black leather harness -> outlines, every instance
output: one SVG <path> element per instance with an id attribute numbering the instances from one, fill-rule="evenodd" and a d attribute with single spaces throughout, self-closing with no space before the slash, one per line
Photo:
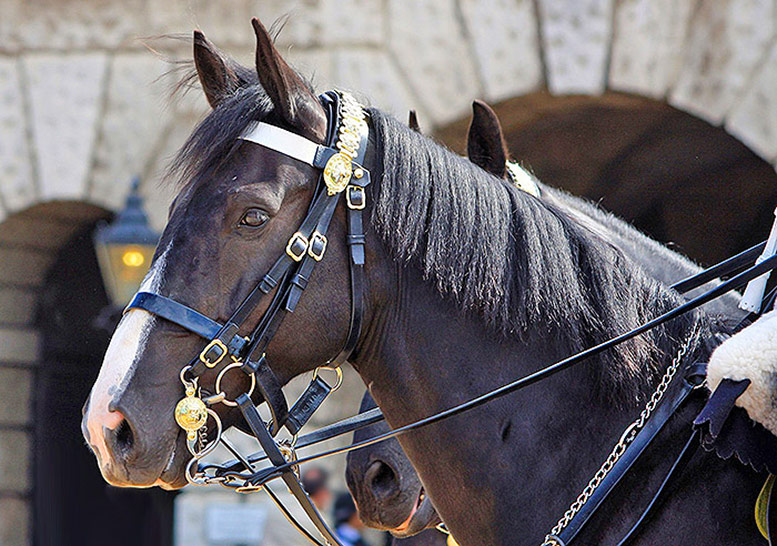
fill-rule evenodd
<path id="1" fill-rule="evenodd" d="M 323 172 L 318 180 L 309 209 L 297 232 L 289 240 L 286 251 L 274 264 L 224 325 L 190 308 L 158 293 L 138 292 L 126 309 L 143 309 L 209 340 L 202 352 L 185 367 L 185 376 L 192 379 L 231 360 L 248 376 L 255 378 L 258 390 L 270 409 L 271 422 L 264 422 L 248 392 L 234 399 L 251 431 L 263 450 L 246 458 L 228 443 L 224 444 L 237 458 L 222 464 L 198 464 L 198 475 L 206 476 L 205 483 L 215 483 L 241 490 L 265 489 L 296 528 L 315 544 L 321 544 L 293 518 L 267 485 L 270 480 L 281 478 L 329 545 L 340 544 L 305 492 L 294 470 L 298 464 L 368 446 L 464 412 L 539 381 L 700 306 L 777 267 L 777 255 L 749 268 L 707 292 L 630 331 L 457 406 L 365 441 L 298 459 L 275 437 L 284 426 L 294 437 L 333 389 L 317 375 L 290 411 L 279 381 L 268 364 L 265 352 L 287 313 L 294 311 L 316 265 L 326 251 L 326 234 L 341 194 L 346 194 L 351 295 L 351 317 L 344 347 L 327 365 L 338 366 L 351 355 L 359 339 L 363 320 L 365 245 L 362 215 L 371 174 L 363 167 L 368 135 L 363 134 L 355 157 L 351 157 L 353 172 L 359 169 L 361 177 L 352 177 L 343 192 L 329 193 Z M 688 396 L 704 380 L 705 365 L 684 366 L 681 381 L 662 402 L 595 493 L 556 538 L 561 546 L 569 544 Z M 338 129 L 341 125 L 343 96 L 337 92 L 327 92 L 320 99 L 329 119 L 327 145 L 318 147 L 313 165 L 324 171 L 330 159 L 337 154 Z M 383 418 L 377 408 L 297 438 L 296 448 L 311 446 L 369 425 Z M 679 292 L 688 292 L 715 278 L 728 275 L 752 263 L 764 247 L 759 245 L 675 285 Z M 697 443 L 695 431 L 648 506 L 622 543 L 633 537 L 669 481 L 691 456 Z M 241 328 L 263 298 L 274 290 L 269 306 L 254 329 L 246 337 L 240 333 Z M 257 469 L 254 465 L 269 459 L 270 466 Z M 204 400 L 209 403 L 219 401 L 217 394 Z"/>

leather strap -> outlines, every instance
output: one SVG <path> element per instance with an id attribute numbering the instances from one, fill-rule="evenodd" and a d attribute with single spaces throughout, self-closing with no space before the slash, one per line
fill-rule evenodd
<path id="1" fill-rule="evenodd" d="M 745 266 L 754 262 L 761 254 L 766 244 L 766 240 L 740 253 L 696 274 L 672 285 L 673 289 L 683 294 L 691 291 L 707 283 L 720 277 L 724 277 Z"/>
<path id="2" fill-rule="evenodd" d="M 306 138 L 276 126 L 262 122 L 252 122 L 239 138 L 245 140 L 253 142 L 313 166 L 316 155 L 320 146 Z"/>
<path id="3" fill-rule="evenodd" d="M 274 466 L 280 466 L 287 462 L 273 439 L 270 435 L 256 407 L 246 394 L 242 394 L 236 400 L 245 419 L 257 440 Z M 295 473 L 290 469 L 282 472 L 281 477 L 290 491 L 326 541 L 334 545 L 340 545 L 339 541 L 331 531 L 305 491 Z"/>
<path id="4" fill-rule="evenodd" d="M 344 419 L 299 437 L 296 444 L 297 449 L 320 443 L 366 427 L 385 419 L 379 408 L 374 408 L 357 415 Z M 235 471 L 242 465 L 240 460 L 234 459 L 222 464 L 218 466 L 221 471 L 216 474 L 221 475 L 226 471 Z M 246 459 L 252 463 L 256 463 L 267 459 L 265 452 L 259 452 L 249 455 Z M 206 464 L 205 468 L 211 468 L 212 466 Z"/>
<path id="5" fill-rule="evenodd" d="M 618 542 L 618 546 L 624 546 L 634 539 L 645 522 L 649 517 L 653 509 L 658 503 L 670 482 L 681 473 L 699 449 L 700 441 L 699 433 L 698 429 L 694 429 L 690 437 L 684 446 L 651 500 L 638 519 L 624 537 Z"/>
<path id="6" fill-rule="evenodd" d="M 699 366 L 690 366 L 684 371 L 683 379 L 658 406 L 653 414 L 635 438 L 579 511 L 558 536 L 563 544 L 570 544 L 579 532 L 651 443 L 669 420 L 698 384 Z"/>
<path id="7" fill-rule="evenodd" d="M 332 391 L 332 387 L 320 377 L 315 377 L 310 383 L 303 394 L 299 398 L 289 412 L 287 420 L 284 424 L 289 432 L 295 436 L 299 431 L 308 421 Z"/>
<path id="8" fill-rule="evenodd" d="M 263 354 L 257 361 L 248 361 L 244 364 L 256 378 L 256 386 L 270 410 L 272 418 L 271 427 L 271 436 L 277 435 L 283 425 L 287 420 L 289 415 L 288 406 L 279 381 L 268 365 Z"/>

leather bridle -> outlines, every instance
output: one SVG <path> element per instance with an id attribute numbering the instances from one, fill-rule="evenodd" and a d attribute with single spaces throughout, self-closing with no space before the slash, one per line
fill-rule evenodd
<path id="1" fill-rule="evenodd" d="M 363 165 L 368 139 L 368 127 L 364 110 L 348 93 L 328 91 L 319 98 L 329 120 L 326 145 L 319 145 L 286 130 L 264 123 L 252 123 L 241 137 L 305 162 L 321 170 L 308 211 L 299 228 L 289 239 L 285 251 L 223 325 L 189 307 L 157 293 L 138 292 L 126 309 L 141 309 L 170 321 L 209 340 L 198 356 L 182 369 L 181 378 L 187 393 L 176 409 L 176 420 L 188 433 L 187 441 L 193 456 L 186 473 L 188 481 L 195 484 L 226 483 L 228 479 L 209 477 L 192 467 L 220 442 L 228 444 L 222 437 L 219 416 L 209 407 L 219 403 L 238 406 L 248 426 L 273 464 L 280 467 L 294 458 L 294 444 L 274 441 L 283 426 L 294 437 L 331 392 L 339 386 L 341 372 L 336 368 L 348 359 L 358 341 L 363 323 L 365 242 L 362 213 L 366 204 L 366 187 L 370 182 L 370 173 Z M 268 364 L 265 352 L 286 315 L 294 311 L 316 265 L 326 253 L 328 229 L 342 194 L 346 199 L 351 293 L 351 312 L 348 332 L 342 350 L 323 367 L 337 369 L 338 383 L 332 387 L 317 373 L 296 404 L 289 410 L 280 382 Z M 337 540 L 305 492 L 293 468 L 288 468 L 280 476 L 327 541 L 337 545 Z M 251 389 L 229 401 L 219 387 L 224 374 L 233 369 L 241 371 L 251 378 Z M 273 292 L 269 305 L 257 325 L 248 336 L 241 335 L 240 330 L 262 300 Z M 199 377 L 216 366 L 221 366 L 214 394 L 204 397 L 197 384 Z M 265 422 L 250 396 L 255 386 L 270 409 L 271 421 Z M 218 427 L 215 441 L 208 442 L 202 433 L 209 415 L 216 420 Z M 248 471 L 253 471 L 252 465 L 245 460 Z M 251 488 L 244 485 L 237 488 L 245 491 Z M 199 439 L 200 449 L 193 447 Z"/>
<path id="2" fill-rule="evenodd" d="M 365 111 L 349 94 L 337 91 L 325 93 L 319 98 L 329 120 L 326 142 L 323 146 L 266 123 L 253 123 L 241 138 L 306 162 L 321 171 L 307 214 L 286 245 L 286 250 L 223 325 L 181 303 L 156 293 L 138 292 L 126 309 L 143 309 L 209 340 L 199 355 L 180 370 L 187 396 L 176 407 L 176 421 L 188 432 L 187 443 L 193 456 L 186 469 L 187 480 L 196 486 L 216 483 L 242 492 L 265 490 L 294 526 L 314 544 L 322 544 L 299 524 L 268 486 L 269 480 L 282 479 L 328 544 L 340 544 L 304 490 L 295 469 L 302 463 L 362 448 L 457 415 L 542 380 L 692 310 L 777 267 L 777 255 L 759 262 L 705 293 L 632 330 L 459 405 L 375 437 L 354 444 L 298 459 L 296 449 L 314 445 L 370 425 L 384 418 L 378 407 L 298 438 L 298 432 L 332 391 L 339 386 L 339 365 L 348 359 L 358 342 L 363 321 L 365 244 L 362 213 L 366 203 L 365 187 L 370 183 L 370 174 L 363 165 L 369 137 Z M 294 311 L 315 267 L 326 251 L 328 227 L 343 193 L 346 201 L 351 293 L 351 315 L 345 343 L 341 352 L 322 367 L 338 371 L 338 382 L 333 387 L 317 373 L 293 407 L 289 409 L 279 381 L 268 364 L 265 352 L 287 313 Z M 704 376 L 704 365 L 680 362 L 698 341 L 692 335 L 678 354 L 676 368 L 682 363 L 681 384 L 656 403 L 655 412 L 636 430 L 626 430 L 632 437 L 621 458 L 614 464 L 594 493 L 558 530 L 546 536 L 546 544 L 564 546 L 570 542 Z M 219 403 L 238 406 L 251 432 L 262 447 L 262 452 L 244 457 L 221 433 L 221 421 L 211 407 Z M 684 294 L 712 280 L 730 274 L 752 264 L 764 247 L 763 243 L 672 286 Z M 223 376 L 231 370 L 240 370 L 250 378 L 251 388 L 231 401 L 219 388 Z M 693 453 L 694 433 L 649 505 L 625 539 L 633 536 L 669 480 Z M 221 442 L 236 458 L 223 464 L 200 464 L 200 460 Z M 272 293 L 269 305 L 248 337 L 238 333 L 259 303 Z M 198 380 L 207 370 L 220 368 L 213 394 L 199 387 Z M 255 386 L 270 409 L 271 421 L 264 421 L 251 397 Z M 204 426 L 210 415 L 218 426 L 214 439 L 210 439 Z M 292 435 L 293 441 L 275 439 L 283 427 Z M 267 459 L 272 464 L 256 470 L 254 465 Z"/>

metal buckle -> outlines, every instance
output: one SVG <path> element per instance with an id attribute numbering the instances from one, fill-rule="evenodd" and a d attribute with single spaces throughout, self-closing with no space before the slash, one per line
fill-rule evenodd
<path id="1" fill-rule="evenodd" d="M 308 253 L 315 261 L 319 261 L 323 258 L 327 245 L 327 237 L 316 230 L 311 237 L 308 247 Z M 316 250 L 317 243 L 320 247 L 320 250 Z"/>
<path id="2" fill-rule="evenodd" d="M 352 185 L 348 185 L 346 192 L 346 201 L 349 208 L 353 210 L 363 210 L 366 205 L 366 197 L 365 193 L 364 188 L 358 186 Z M 351 196 L 352 192 L 357 193 L 358 197 L 355 203 Z"/>
<path id="3" fill-rule="evenodd" d="M 313 378 L 314 380 L 321 375 L 320 371 L 327 371 L 332 372 L 336 374 L 336 380 L 335 385 L 331 387 L 330 394 L 338 390 L 342 384 L 343 380 L 343 376 L 342 369 L 338 366 L 339 367 L 323 366 L 318 366 L 314 371 Z"/>
<path id="4" fill-rule="evenodd" d="M 301 232 L 295 232 L 287 244 L 286 248 L 286 252 L 294 261 L 298 262 L 302 260 L 306 253 L 309 245 L 309 240 Z M 298 245 L 301 245 L 301 248 L 294 248 Z"/>
<path id="5" fill-rule="evenodd" d="M 206 346 L 199 355 L 199 359 L 209 368 L 215 367 L 224 357 L 229 352 L 227 347 L 221 340 L 217 339 L 213 339 Z M 222 351 L 218 358 L 214 361 L 210 361 L 207 357 L 207 353 L 214 347 L 219 347 Z"/>

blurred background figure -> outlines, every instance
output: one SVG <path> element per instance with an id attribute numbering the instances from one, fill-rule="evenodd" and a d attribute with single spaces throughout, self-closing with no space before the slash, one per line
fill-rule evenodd
<path id="1" fill-rule="evenodd" d="M 332 498 L 332 494 L 328 484 L 329 479 L 329 475 L 327 471 L 320 467 L 310 467 L 304 470 L 301 477 L 302 483 L 305 490 L 319 511 L 326 511 L 331 503 Z"/>
<path id="2" fill-rule="evenodd" d="M 334 505 L 335 534 L 344 546 L 368 546 L 367 542 L 362 538 L 361 530 L 364 526 L 358 517 L 356 507 L 350 494 L 345 492 L 339 494 L 336 499 Z"/>

